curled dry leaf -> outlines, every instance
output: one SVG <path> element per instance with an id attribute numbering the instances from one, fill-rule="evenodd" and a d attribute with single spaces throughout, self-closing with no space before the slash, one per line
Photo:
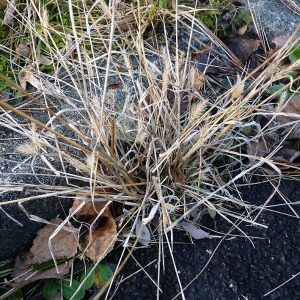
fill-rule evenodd
<path id="1" fill-rule="evenodd" d="M 91 235 L 88 233 L 84 234 L 82 238 L 83 243 L 88 247 L 85 251 L 85 255 L 91 259 L 96 262 L 103 259 L 113 248 L 116 241 L 117 231 L 117 227 L 113 218 L 111 215 L 101 218 L 100 225 L 93 231 Z"/>
<path id="2" fill-rule="evenodd" d="M 31 45 L 30 47 L 31 43 L 32 42 L 26 42 L 28 43 L 23 43 L 19 44 L 16 48 L 16 52 L 19 54 L 28 58 L 31 56 L 32 52 Z"/>
<path id="3" fill-rule="evenodd" d="M 20 86 L 24 89 L 26 89 L 27 83 L 29 83 L 33 86 L 39 91 L 41 92 L 45 92 L 46 94 L 57 95 L 61 95 L 61 93 L 58 87 L 48 81 L 43 81 L 37 78 L 32 72 L 32 67 L 30 66 L 25 66 L 19 73 L 18 77 L 20 84 Z"/>
<path id="4" fill-rule="evenodd" d="M 178 182 L 182 184 L 185 184 L 186 177 L 182 172 L 180 168 L 175 168 L 170 170 L 172 177 L 175 182 Z"/>
<path id="5" fill-rule="evenodd" d="M 201 50 L 200 51 L 194 52 L 191 54 L 191 60 L 199 73 L 204 74 L 212 73 L 215 74 L 220 72 L 220 62 L 217 57 L 213 53 L 211 48 L 207 49 Z"/>
<path id="6" fill-rule="evenodd" d="M 13 280 L 9 284 L 15 287 L 20 287 L 26 285 L 31 282 L 41 279 L 50 278 L 61 278 L 65 275 L 68 274 L 73 261 L 73 259 L 77 251 L 77 240 L 73 232 L 68 231 L 61 229 L 57 232 L 51 240 L 51 252 L 48 245 L 49 238 L 57 228 L 57 226 L 48 224 L 44 228 L 40 229 L 32 247 L 24 259 L 20 254 L 17 258 L 15 267 L 12 273 Z M 51 223 L 59 225 L 63 222 L 60 218 L 50 220 Z M 57 271 L 51 253 L 52 253 L 58 265 L 59 274 Z"/>
<path id="7" fill-rule="evenodd" d="M 149 230 L 146 224 L 144 225 L 142 221 L 139 218 L 136 224 L 135 233 L 137 237 L 140 232 L 140 234 L 138 241 L 143 245 L 147 247 L 151 241 L 151 235 Z M 141 234 L 140 231 L 140 229 L 141 230 Z M 141 228 L 142 225 L 142 230 Z"/>
<path id="8" fill-rule="evenodd" d="M 290 37 L 290 35 L 285 35 L 277 37 L 276 37 L 273 42 L 275 44 L 275 48 L 270 50 L 268 54 L 268 57 L 272 56 L 273 54 L 279 50 L 286 44 Z"/>
<path id="9" fill-rule="evenodd" d="M 11 1 L 7 1 L 7 6 L 6 10 L 2 24 L 7 26 L 11 26 L 13 24 L 14 14 L 16 8 L 17 0 L 9 0 Z"/>
<path id="10" fill-rule="evenodd" d="M 198 92 L 204 87 L 205 83 L 205 76 L 194 67 L 192 67 L 189 72 L 189 77 L 190 77 L 188 81 L 191 83 L 193 93 L 194 92 Z M 192 100 L 195 100 L 195 96 L 194 99 Z"/>
<path id="11" fill-rule="evenodd" d="M 16 48 L 16 52 L 21 55 L 25 57 L 30 58 L 31 57 L 33 53 L 32 44 L 31 42 L 26 42 L 28 43 L 23 43 L 19 44 Z M 38 64 L 43 65 L 48 65 L 52 64 L 51 60 L 49 60 L 46 56 L 39 52 L 37 53 L 38 63 Z"/>
<path id="12" fill-rule="evenodd" d="M 97 261 L 104 258 L 104 256 L 112 250 L 114 245 L 116 241 L 117 231 L 117 227 L 109 209 L 109 202 L 102 196 L 106 193 L 114 191 L 108 188 L 104 189 L 100 188 L 96 188 L 95 193 L 94 201 L 88 201 L 92 198 L 87 194 L 82 193 L 78 194 L 74 200 L 72 208 L 74 211 L 85 200 L 85 204 L 75 215 L 78 220 L 84 221 L 94 225 L 90 227 L 91 232 L 87 232 L 82 236 L 82 240 L 84 244 L 87 248 L 85 250 L 85 255 L 94 261 Z"/>
<path id="13" fill-rule="evenodd" d="M 265 157 L 266 155 L 269 151 L 269 149 L 265 141 L 261 140 L 257 141 L 250 141 L 247 146 L 247 154 L 256 157 Z"/>
<path id="14" fill-rule="evenodd" d="M 38 90 L 42 90 L 43 88 L 43 87 L 40 80 L 37 79 L 32 72 L 31 73 L 32 68 L 31 66 L 27 66 L 20 71 L 18 77 L 20 84 L 23 89 L 26 89 L 27 83 L 29 83 L 33 86 Z"/>
<path id="15" fill-rule="evenodd" d="M 209 236 L 209 233 L 206 232 L 199 228 L 198 228 L 191 223 L 186 221 L 183 221 L 179 224 L 195 239 L 201 239 L 205 238 Z"/>
<path id="16" fill-rule="evenodd" d="M 108 203 L 107 198 L 105 198 L 106 193 L 110 193 L 114 190 L 109 188 L 102 189 L 104 188 L 96 188 L 95 191 L 93 199 L 89 194 L 85 193 L 81 193 L 77 194 L 73 202 L 72 208 L 73 212 L 78 206 L 82 204 L 83 201 L 85 201 L 84 205 L 79 211 L 75 213 L 75 217 L 87 219 L 87 216 L 92 221 L 88 223 L 92 223 L 98 215 L 100 211 L 104 208 L 104 206 Z M 107 211 L 109 212 L 110 211 L 106 209 L 103 214 L 106 215 Z"/>
<path id="17" fill-rule="evenodd" d="M 293 122 L 299 122 L 295 125 L 287 125 L 291 127 L 295 126 L 292 131 L 289 137 L 290 138 L 295 138 L 299 139 L 300 137 L 300 95 L 298 95 L 288 99 L 287 102 L 282 109 L 279 115 L 276 117 L 276 121 L 280 122 L 282 124 L 287 124 Z"/>
<path id="18" fill-rule="evenodd" d="M 232 33 L 225 38 L 223 40 L 224 43 L 243 64 L 245 64 L 252 53 L 257 50 L 260 44 L 260 40 L 253 40 L 249 38 L 250 37 L 244 35 L 247 29 L 247 25 L 237 31 Z"/>

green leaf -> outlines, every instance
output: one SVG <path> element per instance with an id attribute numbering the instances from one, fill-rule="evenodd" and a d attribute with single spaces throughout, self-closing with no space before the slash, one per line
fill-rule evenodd
<path id="1" fill-rule="evenodd" d="M 293 71 L 291 72 L 289 72 L 288 75 L 291 76 L 294 80 L 297 76 L 297 73 Z"/>
<path id="2" fill-rule="evenodd" d="M 78 288 L 80 284 L 78 281 L 74 280 L 72 280 L 72 284 L 70 287 L 70 280 L 64 280 L 62 288 L 63 292 L 63 296 L 68 299 L 69 299 L 73 296 L 75 292 Z M 85 293 L 85 289 L 82 287 L 74 297 L 74 300 L 80 300 L 84 297 Z"/>
<path id="3" fill-rule="evenodd" d="M 290 61 L 293 63 L 300 59 L 300 44 L 296 44 L 298 45 L 293 46 L 291 49 L 289 56 Z"/>
<path id="4" fill-rule="evenodd" d="M 89 276 L 89 274 L 93 268 L 93 266 L 89 267 L 81 276 L 80 283 L 82 283 L 85 279 L 85 282 L 83 286 L 86 290 L 87 289 L 91 288 L 95 281 L 95 269 Z"/>
<path id="5" fill-rule="evenodd" d="M 103 265 L 99 265 L 98 268 L 98 272 L 96 272 L 95 280 L 95 284 L 99 286 L 100 285 L 104 285 L 113 275 L 113 273 L 111 269 L 107 266 Z"/>
<path id="6" fill-rule="evenodd" d="M 295 94 L 288 89 L 287 89 L 278 93 L 278 92 L 281 88 L 285 86 L 285 84 L 281 83 L 277 84 L 272 86 L 270 86 L 265 90 L 270 94 L 276 94 L 274 95 L 278 98 L 280 98 L 282 95 L 284 91 L 286 93 L 285 98 L 286 99 L 287 99 L 293 96 Z"/>
<path id="7" fill-rule="evenodd" d="M 54 262 L 52 259 L 51 261 L 45 262 L 38 264 L 39 263 L 33 264 L 33 268 L 36 270 L 40 271 L 51 268 L 51 267 L 55 266 Z M 57 259 L 56 262 L 58 265 L 61 264 L 61 263 L 66 261 L 66 259 L 62 258 L 61 259 Z"/>
<path id="8" fill-rule="evenodd" d="M 58 290 L 60 285 L 58 280 L 49 279 L 51 280 L 47 280 L 43 288 L 43 295 L 46 299 L 50 299 L 54 297 Z"/>
<path id="9" fill-rule="evenodd" d="M 274 94 L 284 86 L 286 85 L 282 83 L 280 83 L 275 85 L 270 86 L 267 88 L 267 92 L 270 94 Z"/>

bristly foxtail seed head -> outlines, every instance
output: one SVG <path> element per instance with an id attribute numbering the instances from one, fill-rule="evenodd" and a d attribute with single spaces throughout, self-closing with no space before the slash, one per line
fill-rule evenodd
<path id="1" fill-rule="evenodd" d="M 40 152 L 40 150 L 42 143 L 37 132 L 36 125 L 33 123 L 32 122 L 29 136 L 30 134 L 31 143 L 27 143 L 19 145 L 16 149 L 16 151 L 24 155 L 38 155 Z"/>
<path id="2" fill-rule="evenodd" d="M 207 105 L 208 99 L 199 101 L 192 105 L 189 114 L 189 122 L 191 122 L 195 120 L 197 118 L 201 116 L 202 116 L 205 111 Z"/>

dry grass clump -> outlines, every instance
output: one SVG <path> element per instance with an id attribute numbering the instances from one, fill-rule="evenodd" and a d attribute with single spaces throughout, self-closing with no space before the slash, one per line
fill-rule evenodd
<path id="1" fill-rule="evenodd" d="M 24 161 L 15 164 L 28 164 L 28 156 L 35 157 L 37 163 L 31 164 L 32 174 L 26 174 L 27 178 L 45 176 L 49 178 L 60 177 L 66 185 L 53 186 L 44 184 L 36 187 L 29 183 L 4 182 L 7 186 L 27 188 L 27 192 L 39 195 L 40 201 L 46 201 L 51 196 L 75 198 L 78 193 L 86 193 L 95 202 L 100 197 L 113 201 L 118 229 L 118 239 L 126 247 L 135 247 L 138 241 L 145 245 L 159 243 L 160 261 L 163 240 L 172 248 L 168 233 L 181 226 L 183 220 L 198 224 L 203 213 L 218 214 L 230 222 L 234 219 L 258 225 L 255 221 L 254 207 L 240 199 L 234 191 L 238 179 L 266 173 L 262 168 L 266 163 L 269 167 L 265 180 L 280 180 L 282 172 L 271 160 L 271 153 L 264 157 L 246 153 L 247 145 L 260 139 L 271 132 L 269 127 L 259 128 L 254 116 L 266 113 L 262 107 L 273 97 L 262 97 L 270 84 L 286 76 L 295 66 L 283 66 L 282 62 L 288 56 L 290 44 L 282 48 L 273 62 L 267 62 L 249 74 L 246 67 L 235 70 L 233 75 L 224 74 L 226 89 L 216 86 L 208 76 L 201 79 L 206 81 L 205 86 L 198 83 L 191 65 L 190 53 L 194 51 L 193 34 L 197 32 L 206 35 L 216 45 L 221 42 L 194 16 L 195 9 L 182 9 L 175 4 L 171 10 L 165 10 L 151 2 L 131 4 L 125 2 L 85 1 L 75 4 L 70 1 L 61 1 L 42 6 L 40 1 L 32 1 L 14 13 L 20 22 L 26 41 L 13 34 L 15 44 L 29 42 L 31 53 L 26 57 L 8 49 L 3 49 L 11 54 L 11 69 L 19 71 L 19 81 L 25 85 L 31 83 L 37 90 L 29 94 L 12 82 L 13 87 L 30 98 L 30 102 L 0 102 L 1 110 L 0 125 L 28 138 L 15 150 L 24 155 Z M 54 25 L 50 17 L 52 6 L 69 10 L 70 23 L 66 23 L 63 10 L 57 16 L 61 25 Z M 185 45 L 178 37 L 179 26 L 189 31 L 188 41 Z M 22 203 L 36 199 L 36 195 L 0 204 Z M 246 209 L 247 214 L 242 215 L 228 209 L 233 206 Z M 41 119 L 35 114 L 41 107 L 45 113 Z M 175 33 L 170 40 L 168 27 L 173 27 Z M 40 63 L 41 55 L 48 57 L 47 64 Z M 52 73 L 44 73 L 48 66 L 53 67 Z M 159 220 L 156 230 L 152 225 L 154 219 Z M 228 49 L 223 49 L 221 44 L 220 52 L 225 56 Z M 252 75 L 259 70 L 263 71 L 254 79 Z M 104 193 L 95 193 L 100 186 Z M 157 23 L 161 29 L 156 34 Z M 64 46 L 59 46 L 57 41 L 61 41 Z M 219 232 L 216 236 L 225 236 Z"/>

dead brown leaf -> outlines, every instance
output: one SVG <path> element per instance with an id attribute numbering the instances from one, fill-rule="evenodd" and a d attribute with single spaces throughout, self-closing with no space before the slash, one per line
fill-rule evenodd
<path id="1" fill-rule="evenodd" d="M 16 52 L 19 54 L 28 58 L 31 56 L 32 52 L 31 45 L 30 47 L 31 43 L 32 42 L 26 42 L 28 43 L 23 43 L 19 44 L 16 48 Z"/>
<path id="2" fill-rule="evenodd" d="M 297 95 L 293 97 L 288 99 L 287 102 L 282 109 L 280 113 L 281 114 L 276 117 L 276 121 L 280 122 L 282 124 L 287 124 L 292 122 L 299 121 L 296 125 L 289 125 L 290 127 L 295 126 L 292 130 L 290 135 L 288 137 L 292 139 L 295 138 L 299 139 L 300 137 L 300 95 Z"/>
<path id="3" fill-rule="evenodd" d="M 260 40 L 253 40 L 249 38 L 250 37 L 244 35 L 247 29 L 247 25 L 237 31 L 232 33 L 225 38 L 223 40 L 224 43 L 243 64 L 245 64 L 252 53 L 257 50 L 260 44 Z"/>
<path id="4" fill-rule="evenodd" d="M 69 273 L 71 267 L 73 263 L 73 258 L 65 261 L 58 265 L 59 270 L 59 274 L 54 266 L 50 267 L 44 270 L 38 270 L 34 268 L 34 263 L 30 260 L 24 259 L 17 257 L 16 261 L 16 265 L 13 271 L 12 276 L 14 277 L 11 281 L 7 282 L 7 284 L 18 289 L 29 284 L 29 283 L 34 282 L 41 279 L 54 278 L 61 278 Z"/>
<path id="5" fill-rule="evenodd" d="M 117 227 L 113 218 L 111 215 L 106 213 L 107 217 L 102 217 L 101 220 L 100 225 L 92 232 L 91 236 L 87 233 L 83 235 L 82 240 L 86 246 L 88 246 L 85 252 L 85 255 L 94 261 L 102 260 L 113 248 L 116 241 L 117 231 Z"/>
<path id="6" fill-rule="evenodd" d="M 180 184 L 185 184 L 186 176 L 183 174 L 181 169 L 179 168 L 173 168 L 175 169 L 171 169 L 170 171 L 174 181 L 177 182 L 182 183 Z"/>
<path id="7" fill-rule="evenodd" d="M 198 72 L 202 74 L 215 73 L 215 74 L 220 72 L 220 62 L 214 54 L 211 48 L 207 49 L 205 49 L 195 52 L 191 53 L 191 60 L 194 64 Z"/>
<path id="8" fill-rule="evenodd" d="M 269 151 L 269 149 L 265 141 L 261 140 L 257 141 L 250 141 L 250 142 L 247 146 L 247 154 L 256 157 L 265 157 L 266 155 Z"/>
<path id="9" fill-rule="evenodd" d="M 57 226 L 48 224 L 44 228 L 40 229 L 32 247 L 29 252 L 24 258 L 20 255 L 17 257 L 15 266 L 12 275 L 13 279 L 9 284 L 15 287 L 18 287 L 26 285 L 31 282 L 41 279 L 50 278 L 60 278 L 69 273 L 70 268 L 77 250 L 77 240 L 73 232 L 61 229 L 57 232 L 50 241 L 51 247 L 51 252 L 48 245 L 50 236 L 52 235 L 57 228 Z M 60 225 L 62 221 L 60 218 L 49 221 L 53 224 Z M 56 261 L 62 259 L 62 262 L 58 261 L 58 273 L 53 261 L 53 255 Z"/>
<path id="10" fill-rule="evenodd" d="M 61 229 L 51 240 L 51 249 L 52 253 L 56 259 L 61 258 L 69 258 L 74 257 L 77 251 L 77 240 L 74 233 Z M 48 242 L 49 238 L 54 231 L 57 227 L 53 225 L 46 225 L 44 228 L 40 229 L 32 247 L 30 250 L 34 263 L 41 263 L 53 260 L 50 251 L 48 246 Z M 52 219 L 51 223 L 58 225 L 62 223 L 62 220 L 58 218 L 59 219 Z"/>
<path id="11" fill-rule="evenodd" d="M 96 188 L 95 191 L 94 197 L 94 201 L 92 201 L 92 199 L 89 194 L 85 193 L 81 193 L 77 194 L 73 202 L 72 209 L 74 210 L 85 201 L 85 203 L 83 207 L 74 215 L 78 218 L 86 217 L 85 218 L 85 219 L 89 218 L 91 221 L 88 223 L 92 223 L 99 213 L 104 207 L 107 203 L 108 202 L 105 198 L 105 194 L 108 193 L 113 192 L 113 189 L 109 188 Z M 109 210 L 106 209 L 103 213 L 102 217 L 103 216 L 107 216 L 107 211 L 109 214 Z"/>
<path id="12" fill-rule="evenodd" d="M 268 54 L 268 57 L 272 56 L 272 55 L 283 47 L 286 43 L 290 37 L 289 35 L 285 35 L 277 37 L 276 37 L 273 42 L 275 44 L 275 48 L 270 50 Z"/>
<path id="13" fill-rule="evenodd" d="M 188 81 L 192 84 L 192 91 L 194 92 L 198 92 L 204 87 L 205 83 L 205 76 L 195 68 L 193 67 L 192 67 L 189 72 L 189 75 L 190 77 Z"/>
<path id="14" fill-rule="evenodd" d="M 10 89 L 8 88 L 4 89 L 6 90 L 0 91 L 0 100 L 4 101 L 5 102 L 9 100 L 10 98 Z"/>
<path id="15" fill-rule="evenodd" d="M 20 86 L 24 89 L 26 89 L 27 83 L 29 83 L 33 86 L 38 90 L 42 90 L 43 88 L 42 84 L 41 84 L 40 80 L 37 79 L 32 72 L 31 73 L 32 67 L 30 66 L 25 66 L 19 73 L 18 77 L 20 84 Z"/>
<path id="16" fill-rule="evenodd" d="M 101 196 L 101 201 L 86 201 L 91 197 L 87 194 L 79 193 L 74 200 L 72 208 L 74 210 L 85 201 L 85 204 L 75 215 L 78 219 L 94 225 L 90 227 L 90 232 L 86 232 L 82 237 L 82 241 L 87 248 L 85 250 L 85 255 L 94 261 L 98 261 L 99 259 L 103 259 L 105 255 L 111 251 L 116 241 L 117 231 L 117 227 L 108 207 L 104 208 L 108 203 L 108 201 L 103 199 L 102 195 Z M 97 194 L 102 194 L 114 191 L 112 189 L 108 189 L 96 188 L 95 193 L 96 194 L 94 200 L 97 200 Z M 97 215 L 102 211 L 100 216 Z"/>
<path id="17" fill-rule="evenodd" d="M 6 10 L 2 24 L 7 26 L 11 26 L 13 23 L 14 17 L 14 13 L 16 8 L 17 0 L 9 0 L 11 1 L 7 1 L 7 6 Z"/>
<path id="18" fill-rule="evenodd" d="M 21 55 L 28 58 L 32 57 L 33 53 L 32 44 L 31 42 L 26 42 L 28 43 L 23 43 L 19 44 L 16 48 L 16 52 Z M 44 55 L 40 52 L 38 52 L 37 55 L 37 60 L 39 65 L 48 65 L 52 64 L 51 60 L 50 60 Z"/>

